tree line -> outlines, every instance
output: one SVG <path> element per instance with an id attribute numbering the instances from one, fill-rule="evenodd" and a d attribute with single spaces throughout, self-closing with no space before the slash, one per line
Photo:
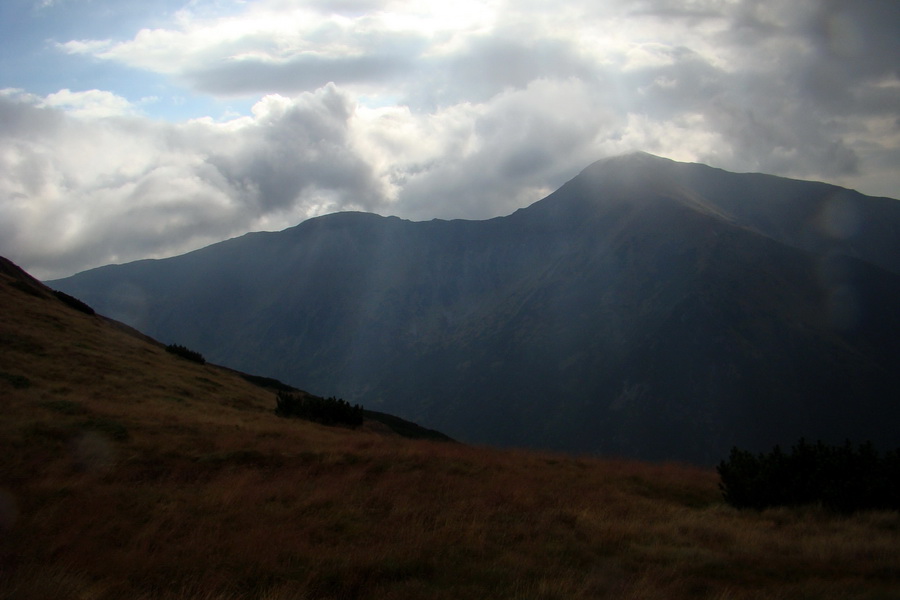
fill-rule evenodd
<path id="1" fill-rule="evenodd" d="M 802 439 L 787 452 L 776 446 L 771 452 L 759 453 L 733 448 L 728 459 L 721 462 L 716 469 L 721 479 L 719 486 L 726 502 L 738 508 L 762 509 L 779 506 L 821 505 L 828 509 L 843 513 L 877 509 L 900 510 L 900 449 L 881 454 L 870 442 L 858 444 L 847 441 L 842 445 L 832 446 L 819 441 L 813 444 Z"/>
<path id="2" fill-rule="evenodd" d="M 363 408 L 360 404 L 352 405 L 344 400 L 333 397 L 325 398 L 303 394 L 292 393 L 288 391 L 278 391 L 276 399 L 276 414 L 283 417 L 296 417 L 331 426 L 338 425 L 356 427 L 363 424 Z"/>

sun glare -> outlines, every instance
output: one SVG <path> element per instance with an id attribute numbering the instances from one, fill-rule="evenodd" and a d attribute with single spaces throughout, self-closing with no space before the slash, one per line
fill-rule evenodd
<path id="1" fill-rule="evenodd" d="M 434 2 L 423 4 L 413 3 L 380 13 L 379 20 L 390 31 L 411 31 L 431 37 L 443 34 L 452 34 L 486 32 L 494 26 L 497 16 L 497 8 L 490 2 L 465 0 L 458 2 Z"/>

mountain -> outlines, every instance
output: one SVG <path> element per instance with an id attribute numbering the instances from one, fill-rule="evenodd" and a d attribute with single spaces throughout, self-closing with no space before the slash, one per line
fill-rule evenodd
<path id="1" fill-rule="evenodd" d="M 78 301 L 55 293 L 4 259 L 0 259 L 0 530 L 0 599 L 92 598 L 97 600 L 378 599 L 665 598 L 669 600 L 739 598 L 889 598 L 900 585 L 897 516 L 888 511 L 834 516 L 818 507 L 739 512 L 723 502 L 714 469 L 538 452 L 494 449 L 385 435 L 382 423 L 367 423 L 356 429 L 329 427 L 273 414 L 274 394 L 229 369 L 185 359 L 140 332 L 95 313 Z"/>
<path id="2" fill-rule="evenodd" d="M 508 216 L 482 221 L 411 221 L 362 213 L 340 213 L 309 220 L 283 232 L 250 234 L 174 258 L 102 267 L 50 284 L 159 339 L 188 345 L 220 364 L 273 377 L 422 423 L 463 441 L 710 463 L 719 460 L 732 445 L 763 449 L 804 436 L 826 440 L 865 439 L 893 446 L 900 421 L 900 373 L 900 203 L 821 183 L 797 181 L 759 174 L 737 174 L 639 153 L 597 162 L 545 199 Z"/>

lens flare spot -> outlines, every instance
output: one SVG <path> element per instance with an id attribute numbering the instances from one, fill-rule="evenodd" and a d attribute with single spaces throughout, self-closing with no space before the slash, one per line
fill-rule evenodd
<path id="1" fill-rule="evenodd" d="M 856 208 L 848 201 L 839 198 L 835 198 L 828 201 L 824 206 L 819 216 L 819 223 L 822 231 L 833 238 L 844 239 L 849 239 L 858 234 L 860 226 L 860 217 Z"/>
<path id="2" fill-rule="evenodd" d="M 858 325 L 860 316 L 860 307 L 858 295 L 854 289 L 849 285 L 845 285 L 836 288 L 831 291 L 828 298 L 828 311 L 829 317 L 832 327 L 839 330 L 848 331 L 853 329 Z"/>
<path id="3" fill-rule="evenodd" d="M 75 461 L 79 468 L 89 472 L 107 471 L 115 462 L 115 453 L 111 442 L 100 433 L 88 431 L 75 440 L 73 452 Z"/>
<path id="4" fill-rule="evenodd" d="M 828 47 L 835 55 L 843 57 L 853 57 L 860 56 L 865 50 L 865 40 L 864 33 L 856 22 L 847 15 L 840 13 L 829 16 L 825 24 Z"/>
<path id="5" fill-rule="evenodd" d="M 0 489 L 0 531 L 12 529 L 18 519 L 19 513 L 18 506 L 15 498 L 12 493 L 4 489 Z"/>

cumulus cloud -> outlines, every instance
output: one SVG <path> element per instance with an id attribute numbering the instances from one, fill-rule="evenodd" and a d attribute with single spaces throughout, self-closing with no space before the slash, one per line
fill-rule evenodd
<path id="1" fill-rule="evenodd" d="M 55 93 L 50 94 L 43 100 L 42 105 L 49 107 L 62 108 L 74 116 L 96 118 L 100 117 L 123 116 L 136 113 L 136 107 L 127 99 L 107 91 L 97 90 L 91 90 L 79 92 L 73 92 L 68 89 L 63 89 Z"/>
<path id="2" fill-rule="evenodd" d="M 70 115 L 33 98 L 0 97 L 0 122 L 9 124 L 0 137 L 0 220 L 4 225 L 0 252 L 17 256 L 42 276 L 54 276 L 87 266 L 184 251 L 262 226 L 285 227 L 311 215 L 349 208 L 376 210 L 381 199 L 379 182 L 372 177 L 371 169 L 347 140 L 352 104 L 332 86 L 291 99 L 269 96 L 257 103 L 253 116 L 226 123 L 203 120 L 176 125 L 129 117 L 88 117 L 76 110 Z"/>
<path id="3" fill-rule="evenodd" d="M 103 90 L 61 91 L 41 97 L 11 89 L 0 94 L 0 250 L 46 277 L 100 264 L 177 253 L 253 229 L 280 229 L 321 213 L 354 208 L 412 218 L 484 218 L 508 213 L 547 194 L 596 158 L 639 149 L 681 160 L 695 160 L 738 171 L 760 171 L 829 181 L 896 198 L 900 184 L 896 166 L 900 148 L 899 4 L 892 0 L 851 3 L 838 0 L 737 0 L 725 3 L 711 0 L 574 0 L 561 5 L 531 0 L 497 0 L 426 3 L 403 0 L 262 0 L 252 3 L 191 1 L 165 27 L 147 28 L 125 38 L 62 40 L 56 48 L 67 54 L 152 73 L 203 95 L 253 98 L 250 114 L 224 121 L 205 118 L 178 124 L 149 119 L 150 104 Z"/>

